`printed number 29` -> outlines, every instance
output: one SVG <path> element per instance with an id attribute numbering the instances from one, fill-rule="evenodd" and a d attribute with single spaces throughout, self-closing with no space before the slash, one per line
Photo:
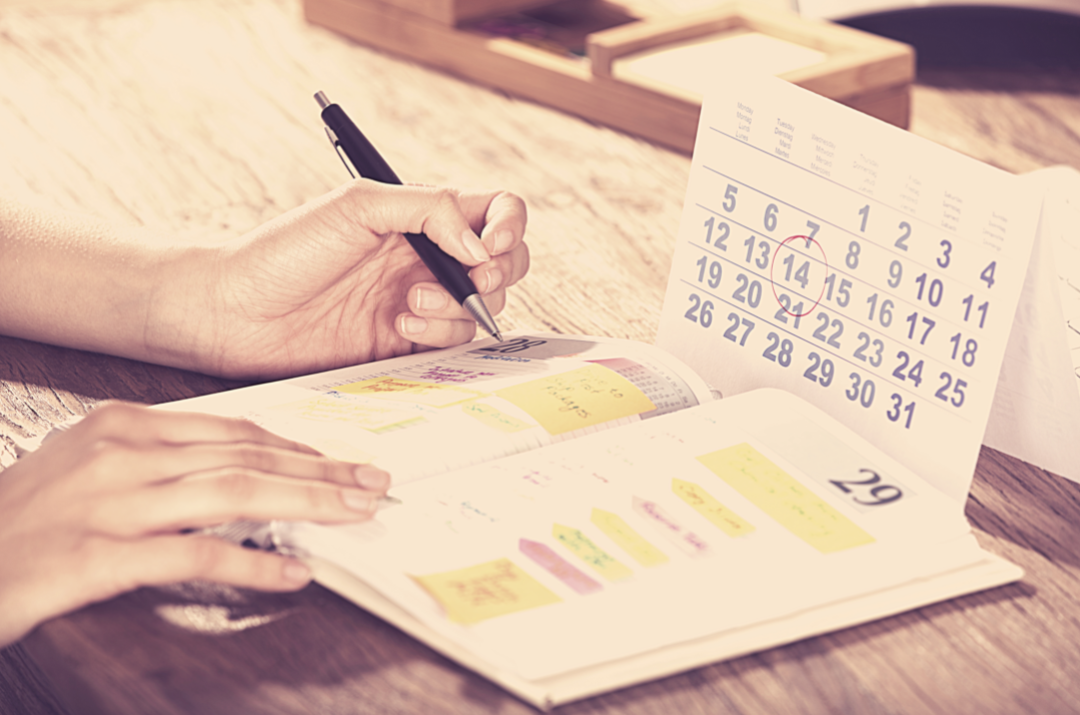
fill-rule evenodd
<path id="1" fill-rule="evenodd" d="M 855 503 L 866 506 L 878 506 L 890 503 L 902 498 L 904 492 L 898 487 L 893 485 L 881 483 L 881 477 L 877 472 L 871 469 L 862 468 L 858 470 L 861 475 L 870 475 L 866 478 L 858 480 L 829 480 L 831 484 L 842 492 L 850 495 Z M 859 498 L 863 496 L 869 497 L 869 499 Z"/>

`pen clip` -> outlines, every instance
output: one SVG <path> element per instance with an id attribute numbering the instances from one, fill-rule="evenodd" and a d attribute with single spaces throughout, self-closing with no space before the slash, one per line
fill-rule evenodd
<path id="1" fill-rule="evenodd" d="M 324 127 L 328 138 L 345 167 L 353 179 L 357 178 L 358 174 L 350 164 L 342 150 L 340 142 L 336 135 L 330 127 Z"/>

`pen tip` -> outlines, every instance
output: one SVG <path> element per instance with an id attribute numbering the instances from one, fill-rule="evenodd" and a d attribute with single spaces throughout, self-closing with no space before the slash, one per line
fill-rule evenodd
<path id="1" fill-rule="evenodd" d="M 476 292 L 464 298 L 462 304 L 483 328 L 500 342 L 503 342 L 501 333 L 481 297 Z"/>
<path id="2" fill-rule="evenodd" d="M 325 109 L 331 104 L 324 92 L 320 91 L 317 91 L 314 96 L 315 99 L 321 109 Z"/>

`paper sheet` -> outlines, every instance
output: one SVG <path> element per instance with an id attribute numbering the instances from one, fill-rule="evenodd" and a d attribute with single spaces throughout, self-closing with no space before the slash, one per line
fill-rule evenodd
<path id="1" fill-rule="evenodd" d="M 1074 481 L 1080 481 L 1080 458 L 1077 453 L 1077 439 L 1080 435 L 1080 171 L 1062 166 L 1040 170 L 1022 177 L 1045 194 L 1039 233 L 1006 352 L 985 437 L 985 444 Z"/>
<path id="2" fill-rule="evenodd" d="M 374 522 L 354 526 L 280 525 L 281 538 L 357 574 L 433 630 L 482 658 L 493 667 L 534 681 L 758 623 L 936 574 L 935 553 L 970 532 L 960 506 L 811 407 L 780 391 L 758 391 L 404 485 L 394 491 L 402 504 L 380 511 Z"/>
<path id="3" fill-rule="evenodd" d="M 781 387 L 822 408 L 960 502 L 966 497 L 986 427 L 1001 364 L 1034 239 L 1040 200 L 1036 186 L 775 78 L 720 72 L 703 106 L 685 206 L 656 344 L 682 358 L 726 396 L 761 387 Z"/>
<path id="4" fill-rule="evenodd" d="M 167 409 L 184 409 L 243 416 L 275 432 L 304 443 L 338 459 L 374 463 L 390 472 L 396 485 L 469 464 L 478 463 L 616 426 L 652 418 L 712 399 L 710 388 L 676 359 L 648 345 L 619 340 L 543 334 L 510 336 L 502 344 L 488 338 L 449 350 L 414 355 L 212 395 L 163 406 Z"/>

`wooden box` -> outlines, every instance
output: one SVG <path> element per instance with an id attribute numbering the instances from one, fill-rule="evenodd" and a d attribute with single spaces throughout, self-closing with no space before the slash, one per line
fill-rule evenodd
<path id="1" fill-rule="evenodd" d="M 530 9 L 548 4 L 552 0 L 383 0 L 384 4 L 402 9 L 430 19 L 441 24 L 452 26 L 475 19 Z"/>
<path id="2" fill-rule="evenodd" d="M 706 87 L 710 73 L 767 71 L 812 91 L 904 128 L 910 119 L 910 85 L 914 78 L 914 52 L 909 46 L 846 27 L 744 2 L 727 2 L 709 10 L 688 15 L 667 15 L 645 12 L 630 5 L 606 0 L 567 0 L 537 3 L 526 0 L 303 0 L 307 19 L 367 44 L 651 140 L 688 153 L 693 149 L 703 87 L 683 82 L 695 74 Z"/>

